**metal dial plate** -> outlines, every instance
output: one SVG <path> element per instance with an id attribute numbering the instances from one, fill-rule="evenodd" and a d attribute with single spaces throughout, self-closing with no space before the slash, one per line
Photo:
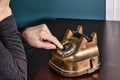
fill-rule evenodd
<path id="1" fill-rule="evenodd" d="M 66 39 L 66 40 L 62 42 L 62 44 L 64 48 L 62 49 L 57 49 L 57 54 L 63 57 L 67 57 L 71 55 L 76 51 L 77 43 L 78 43 L 77 40 L 71 39 Z"/>

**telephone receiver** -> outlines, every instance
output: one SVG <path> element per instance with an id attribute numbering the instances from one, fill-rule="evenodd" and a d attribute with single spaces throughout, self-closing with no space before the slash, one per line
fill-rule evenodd
<path id="1" fill-rule="evenodd" d="M 57 48 L 56 50 L 57 51 L 53 53 L 51 59 L 49 60 L 49 64 L 50 68 L 59 74 L 67 77 L 73 77 L 80 76 L 82 75 L 91 73 L 99 69 L 100 67 L 99 52 L 97 44 L 97 34 L 94 32 L 92 32 L 90 36 L 83 34 L 82 26 L 78 25 L 77 30 L 77 31 L 72 30 L 68 29 L 65 34 L 61 43 L 62 44 L 64 48 L 62 49 Z"/>

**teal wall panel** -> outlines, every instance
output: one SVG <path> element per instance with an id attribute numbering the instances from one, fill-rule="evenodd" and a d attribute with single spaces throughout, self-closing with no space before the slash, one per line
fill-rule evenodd
<path id="1" fill-rule="evenodd" d="M 106 0 L 50 0 L 48 4 L 46 5 L 49 6 L 48 10 L 46 10 L 46 14 L 47 12 L 49 16 L 54 17 L 62 17 L 71 18 L 86 19 L 104 19 L 105 13 L 105 3 L 104 1 Z"/>
<path id="2" fill-rule="evenodd" d="M 53 20 L 57 18 L 66 18 L 83 19 L 90 19 L 105 20 L 105 0 L 30 0 L 32 1 L 28 0 L 12 0 L 11 2 L 11 6 L 13 10 L 13 13 L 15 17 L 16 21 L 19 27 L 20 26 L 25 26 L 36 23 L 39 23 L 40 20 L 49 19 L 53 19 Z"/>

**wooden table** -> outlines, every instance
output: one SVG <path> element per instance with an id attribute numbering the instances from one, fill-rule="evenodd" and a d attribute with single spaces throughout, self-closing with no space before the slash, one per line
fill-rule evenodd
<path id="1" fill-rule="evenodd" d="M 76 30 L 77 25 L 82 25 L 85 34 L 90 35 L 93 31 L 97 33 L 98 37 L 98 45 L 100 53 L 101 69 L 91 74 L 86 75 L 78 77 L 70 78 L 64 77 L 59 75 L 55 72 L 50 69 L 48 63 L 49 60 L 51 56 L 52 51 L 53 50 L 49 51 L 42 49 L 36 49 L 32 55 L 30 57 L 28 61 L 28 79 L 31 80 L 120 80 L 120 22 L 118 21 L 110 21 L 92 20 L 88 20 L 70 19 L 57 19 L 54 25 L 49 27 L 52 33 L 61 41 L 63 37 L 66 30 L 67 29 L 71 29 Z"/>

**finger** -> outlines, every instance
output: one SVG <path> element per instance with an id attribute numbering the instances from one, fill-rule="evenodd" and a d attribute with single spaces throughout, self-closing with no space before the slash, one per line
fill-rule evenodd
<path id="1" fill-rule="evenodd" d="M 43 42 L 39 41 L 39 43 L 38 41 L 36 46 L 38 47 L 36 48 L 40 48 L 49 49 L 47 50 L 52 49 L 56 49 L 56 46 L 53 44 L 49 42 Z"/>
<path id="2" fill-rule="evenodd" d="M 61 43 L 57 40 L 57 38 L 52 35 L 49 34 L 47 35 L 46 36 L 44 39 L 49 41 L 56 45 L 58 48 L 63 49 L 63 47 Z"/>

